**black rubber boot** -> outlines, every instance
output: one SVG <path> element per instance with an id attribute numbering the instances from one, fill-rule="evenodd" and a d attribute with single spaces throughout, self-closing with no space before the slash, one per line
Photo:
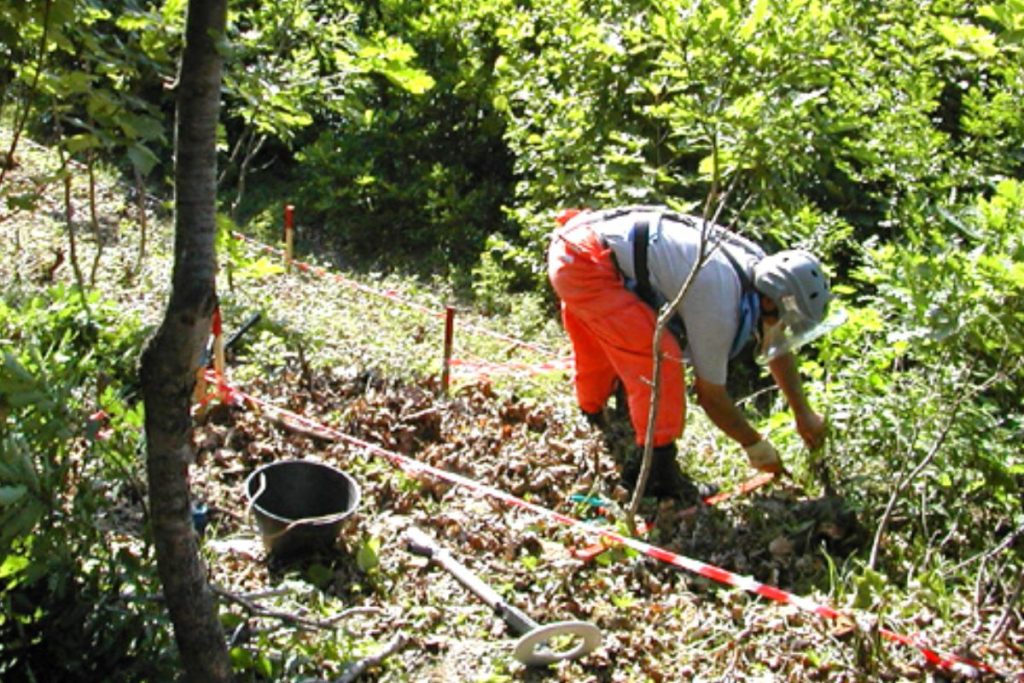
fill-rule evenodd
<path id="1" fill-rule="evenodd" d="M 581 409 L 583 415 L 589 425 L 603 432 L 607 431 L 610 425 L 604 410 L 600 410 L 594 413 L 591 413 Z"/>
<path id="2" fill-rule="evenodd" d="M 677 451 L 674 443 L 665 446 L 655 447 L 652 452 L 651 469 L 643 495 L 661 498 L 674 498 L 684 505 L 696 505 L 704 498 L 716 492 L 714 487 L 697 483 L 682 472 L 676 459 Z M 623 483 L 630 489 L 634 488 L 638 478 L 643 455 L 643 447 L 638 447 L 636 456 L 623 468 Z"/>

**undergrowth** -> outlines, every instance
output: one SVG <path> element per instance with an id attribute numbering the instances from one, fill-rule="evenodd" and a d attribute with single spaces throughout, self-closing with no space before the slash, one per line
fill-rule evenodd
<path id="1" fill-rule="evenodd" d="M 795 477 L 775 495 L 753 496 L 690 525 L 662 516 L 656 542 L 902 629 L 1012 671 L 1019 670 L 1023 645 L 1019 599 L 1024 575 L 1021 432 L 1021 186 L 1012 182 L 963 210 L 964 235 L 953 250 L 944 242 L 912 254 L 867 244 L 856 280 L 841 291 L 851 320 L 809 355 L 804 367 L 812 402 L 828 415 L 833 431 L 822 453 L 804 453 L 776 392 L 742 395 L 744 407 L 782 449 Z M 0 224 L 6 243 L 0 273 L 7 283 L 0 308 L 2 452 L 0 464 L 0 672 L 6 680 L 171 680 L 176 664 L 145 526 L 140 407 L 134 394 L 135 362 L 144 336 L 161 314 L 169 269 L 169 225 L 158 221 L 142 271 L 130 273 L 139 235 L 125 216 L 101 235 L 79 225 L 83 260 L 106 244 L 96 284 L 82 292 L 73 283 L 57 195 L 48 191 L 31 212 L 8 210 Z M 241 387 L 263 388 L 274 400 L 402 445 L 403 421 L 462 404 L 463 441 L 434 443 L 439 466 L 457 463 L 514 484 L 558 472 L 549 492 L 523 490 L 537 497 L 590 486 L 611 495 L 615 463 L 578 421 L 566 368 L 537 369 L 568 356 L 566 341 L 543 296 L 529 293 L 508 301 L 503 317 L 479 315 L 444 282 L 404 278 L 400 273 L 349 274 L 314 254 L 298 255 L 325 272 L 287 271 L 279 256 L 226 237 L 219 288 L 228 336 L 255 312 L 262 317 L 229 351 L 229 377 Z M 475 538 L 496 554 L 491 573 L 513 572 L 516 595 L 534 578 L 548 591 L 533 598 L 562 606 L 574 594 L 609 633 L 618 634 L 598 663 L 617 665 L 620 677 L 602 678 L 594 664 L 557 674 L 591 680 L 658 680 L 658 676 L 736 679 L 826 677 L 840 680 L 911 679 L 930 676 L 914 655 L 879 643 L 873 626 L 831 631 L 737 594 L 680 577 L 628 552 L 609 553 L 596 570 L 547 562 L 548 529 L 526 526 L 536 542 L 505 557 L 472 515 L 487 515 L 487 506 L 468 514 L 437 485 L 405 479 L 373 485 L 372 498 L 392 516 L 419 514 L 442 529 L 460 524 L 451 540 L 470 553 Z M 339 632 L 312 638 L 291 630 L 283 642 L 262 631 L 232 648 L 236 669 L 252 681 L 365 657 L 384 640 Z M 330 452 L 320 441 L 286 441 L 234 417 L 207 444 L 226 486 L 238 484 L 240 465 L 216 460 L 235 452 L 244 464 L 281 456 L 281 448 Z M 691 475 L 731 488 L 748 476 L 741 454 L 692 409 L 681 455 Z M 353 581 L 380 606 L 411 570 L 380 549 L 395 532 L 368 514 L 350 551 L 363 559 Z M 450 628 L 437 604 L 410 605 L 403 629 L 424 629 L 418 645 L 435 670 L 444 668 L 430 629 Z M 449 404 L 436 399 L 443 367 L 445 308 L 456 306 Z M 492 652 L 478 680 L 528 679 L 532 675 Z M 383 680 L 415 680 L 425 663 L 412 654 L 377 672 Z M 492 640 L 486 615 L 468 609 L 461 617 L 480 641 Z M 21 182 L 45 175 L 45 158 L 22 161 Z M 320 586 L 331 577 L 308 567 L 289 579 Z M 230 632 L 251 623 L 244 612 L 223 608 Z M 378 463 L 357 466 L 372 480 L 389 470 Z M 764 377 L 749 369 L 747 387 L 764 387 Z M 806 514 L 803 505 L 818 502 L 830 509 Z M 550 456 L 557 464 L 530 465 L 531 459 Z M 256 562 L 246 570 L 264 576 Z"/>

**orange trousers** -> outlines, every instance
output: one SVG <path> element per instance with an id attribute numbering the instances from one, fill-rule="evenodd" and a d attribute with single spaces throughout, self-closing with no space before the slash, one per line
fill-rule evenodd
<path id="1" fill-rule="evenodd" d="M 548 277 L 561 302 L 562 319 L 574 349 L 576 397 L 582 410 L 592 413 L 600 412 L 613 392 L 618 378 L 623 384 L 627 395 L 631 422 L 635 431 L 637 444 L 644 444 L 651 400 L 653 369 L 652 347 L 656 318 L 654 311 L 637 296 L 627 289 L 608 249 L 588 225 L 560 229 L 553 236 L 548 255 Z M 653 447 L 670 444 L 681 436 L 685 422 L 685 389 L 682 356 L 678 343 L 672 334 L 666 332 L 661 339 L 659 407 L 655 423 Z"/>

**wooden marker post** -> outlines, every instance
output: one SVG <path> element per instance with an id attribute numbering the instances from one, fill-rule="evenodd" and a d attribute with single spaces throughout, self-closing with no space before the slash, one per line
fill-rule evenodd
<path id="1" fill-rule="evenodd" d="M 218 378 L 218 382 L 221 382 L 224 376 L 225 364 L 225 348 L 222 331 L 222 316 L 218 305 L 214 310 L 211 327 L 214 338 L 213 343 L 213 354 L 214 370 Z"/>
<path id="2" fill-rule="evenodd" d="M 449 387 L 451 361 L 453 341 L 454 323 L 455 308 L 451 306 L 446 307 L 443 366 L 441 380 L 441 390 L 443 395 L 447 395 Z"/>
<path id="3" fill-rule="evenodd" d="M 195 379 L 195 383 L 193 393 L 193 403 L 202 404 L 208 392 L 208 386 L 206 376 L 206 367 L 200 366 L 196 372 Z"/>
<path id="4" fill-rule="evenodd" d="M 293 258 L 294 234 L 294 206 L 287 203 L 284 207 L 284 236 L 285 248 L 286 266 L 290 271 Z"/>

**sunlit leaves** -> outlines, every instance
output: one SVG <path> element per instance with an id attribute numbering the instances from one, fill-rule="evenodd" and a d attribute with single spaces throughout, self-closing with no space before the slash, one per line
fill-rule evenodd
<path id="1" fill-rule="evenodd" d="M 949 43 L 952 52 L 961 58 L 969 59 L 973 57 L 992 58 L 998 54 L 995 37 L 990 33 L 981 27 L 963 22 L 958 22 L 945 18 L 936 23 L 939 34 Z"/>
<path id="2" fill-rule="evenodd" d="M 389 36 L 380 36 L 374 42 L 363 41 L 356 53 L 363 69 L 380 73 L 398 86 L 414 94 L 422 94 L 434 87 L 434 79 L 424 71 L 411 65 L 417 54 L 412 47 L 397 38 Z"/>
<path id="3" fill-rule="evenodd" d="M 999 23 L 1004 31 L 999 38 L 1011 44 L 1020 44 L 1024 39 L 1024 2 L 1020 0 L 1006 0 L 1001 3 L 994 3 L 981 6 L 978 11 L 979 16 Z"/>

